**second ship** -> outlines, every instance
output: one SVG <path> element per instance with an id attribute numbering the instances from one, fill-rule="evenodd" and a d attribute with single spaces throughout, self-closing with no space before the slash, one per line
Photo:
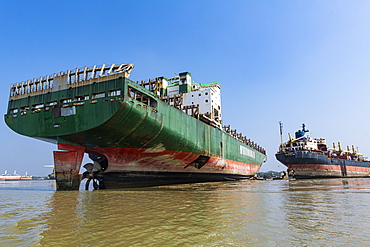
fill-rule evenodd
<path id="1" fill-rule="evenodd" d="M 314 178 L 347 177 L 370 177 L 370 163 L 353 145 L 351 148 L 347 145 L 347 150 L 343 150 L 339 142 L 337 146 L 334 142 L 332 148 L 328 147 L 324 138 L 311 138 L 303 123 L 302 129 L 295 132 L 295 139 L 289 133 L 289 139 L 287 142 L 280 145 L 279 150 L 276 154 L 277 160 L 288 167 L 288 176 L 296 178 Z M 280 128 L 280 133 L 282 137 L 282 131 Z"/>

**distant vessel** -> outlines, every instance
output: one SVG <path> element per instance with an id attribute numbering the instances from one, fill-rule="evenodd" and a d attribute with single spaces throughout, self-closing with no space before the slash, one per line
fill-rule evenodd
<path id="1" fill-rule="evenodd" d="M 33 178 L 33 176 L 32 175 L 28 175 L 27 171 L 26 174 L 22 176 L 21 175 L 21 180 L 32 180 Z"/>
<path id="2" fill-rule="evenodd" d="M 5 181 L 23 180 L 32 180 L 33 176 L 31 175 L 27 175 L 27 173 L 26 171 L 26 175 L 22 176 L 17 174 L 15 170 L 14 173 L 15 174 L 9 174 L 8 175 L 7 170 L 5 170 L 4 175 L 3 173 L 0 177 L 0 180 Z"/>
<path id="3" fill-rule="evenodd" d="M 356 148 L 352 145 L 352 149 L 347 145 L 347 150 L 343 150 L 339 141 L 337 148 L 334 142 L 333 144 L 333 148 L 328 148 L 324 138 L 314 139 L 308 136 L 310 135 L 303 124 L 302 129 L 295 132 L 295 139 L 289 133 L 289 141 L 280 145 L 279 150 L 276 154 L 277 160 L 288 167 L 288 175 L 297 178 L 315 178 L 338 177 L 370 177 L 370 162 L 362 154 L 358 153 Z M 282 128 L 280 125 L 280 134 L 282 137 Z"/>
<path id="4" fill-rule="evenodd" d="M 11 86 L 8 111 L 5 117 L 6 124 L 17 133 L 45 141 L 57 144 L 60 151 L 54 151 L 54 161 L 57 190 L 78 190 L 81 178 L 78 173 L 85 153 L 89 154 L 92 162 L 84 165 L 86 169 L 83 178 L 93 179 L 95 188 L 134 187 L 167 184 L 230 180 L 249 178 L 257 173 L 266 157 L 266 151 L 254 142 L 235 130 L 222 124 L 220 86 L 217 82 L 200 84 L 193 82 L 189 72 L 178 73 L 174 78 L 159 77 L 145 81 L 132 81 L 128 79 L 130 72 L 134 68 L 133 64 L 112 64 L 82 68 L 22 82 Z"/>

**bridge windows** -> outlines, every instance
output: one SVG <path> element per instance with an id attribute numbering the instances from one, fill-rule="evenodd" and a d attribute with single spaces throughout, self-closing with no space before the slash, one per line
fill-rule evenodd
<path id="1" fill-rule="evenodd" d="M 14 108 L 9 110 L 9 114 L 17 114 L 19 109 L 18 108 Z"/>
<path id="2" fill-rule="evenodd" d="M 117 96 L 121 95 L 121 89 L 115 89 L 117 90 L 112 90 L 108 92 L 108 96 Z"/>
<path id="3" fill-rule="evenodd" d="M 44 107 L 44 104 L 36 104 L 32 106 L 32 113 L 36 113 L 41 111 Z"/>
<path id="4" fill-rule="evenodd" d="M 45 105 L 44 111 L 47 111 L 51 108 L 49 107 L 53 107 L 57 105 L 57 101 L 53 101 L 51 102 L 47 102 Z"/>
<path id="5" fill-rule="evenodd" d="M 96 99 L 105 97 L 105 92 L 101 92 L 99 93 L 95 93 L 92 95 L 92 99 Z"/>
<path id="6" fill-rule="evenodd" d="M 46 106 L 49 107 L 57 105 L 57 101 L 54 101 L 46 103 Z"/>
<path id="7" fill-rule="evenodd" d="M 74 97 L 74 100 L 73 101 L 75 102 L 89 100 L 89 95 L 83 95 L 85 96 L 80 96 Z"/>
<path id="8" fill-rule="evenodd" d="M 63 104 L 66 104 L 72 102 L 72 99 L 70 98 L 66 99 L 61 100 L 62 105 Z"/>
<path id="9" fill-rule="evenodd" d="M 20 114 L 23 115 L 27 114 L 27 111 L 31 108 L 28 106 L 23 106 L 25 107 L 21 107 L 20 110 Z"/>

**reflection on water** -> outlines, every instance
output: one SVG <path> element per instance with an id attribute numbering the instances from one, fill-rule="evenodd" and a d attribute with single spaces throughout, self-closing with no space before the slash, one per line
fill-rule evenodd
<path id="1" fill-rule="evenodd" d="M 242 192 L 258 189 L 253 186 L 248 186 L 241 188 L 235 188 L 230 184 L 223 190 L 224 183 L 214 183 L 208 187 L 204 184 L 192 185 L 172 186 L 140 190 L 118 190 L 96 191 L 92 193 L 88 191 L 72 192 L 55 192 L 49 206 L 52 210 L 45 217 L 47 224 L 47 228 L 42 234 L 41 244 L 60 244 L 60 235 L 69 243 L 79 239 L 81 245 L 101 245 L 105 244 L 113 246 L 132 245 L 141 245 L 146 246 L 154 244 L 162 247 L 171 243 L 178 245 L 196 245 L 200 243 L 211 244 L 237 243 L 240 238 L 253 239 L 257 229 L 246 229 L 245 225 L 254 225 L 263 220 L 258 217 L 254 217 L 259 208 L 264 207 L 257 193 L 246 194 Z"/>
<path id="2" fill-rule="evenodd" d="M 299 245 L 304 245 L 309 246 L 313 242 L 320 243 L 320 245 L 341 245 L 345 246 L 352 245 L 367 246 L 369 243 L 370 223 L 370 209 L 369 205 L 370 199 L 370 179 L 327 179 L 317 180 L 310 180 L 290 181 L 288 189 L 289 193 L 283 193 L 284 203 L 282 210 L 287 217 L 283 227 L 288 228 L 295 232 L 289 238 L 289 242 L 293 242 Z"/>
<path id="3" fill-rule="evenodd" d="M 54 186 L 52 181 L 0 181 L 0 246 L 31 246 L 38 242 L 41 233 L 46 222 L 41 217 L 49 212 L 50 208 L 46 207 L 47 203 L 51 200 L 54 193 Z"/>
<path id="4" fill-rule="evenodd" d="M 175 185 L 141 189 L 93 191 L 55 191 L 50 189 L 52 185 L 50 181 L 43 181 L 43 187 L 33 181 L 28 185 L 11 186 L 0 183 L 0 231 L 4 234 L 0 235 L 0 242 L 6 246 L 104 246 L 240 246 L 321 246 L 356 245 L 365 246 L 370 244 L 370 210 L 368 205 L 370 200 L 370 179 L 327 179 L 325 180 L 312 180 L 246 181 Z"/>

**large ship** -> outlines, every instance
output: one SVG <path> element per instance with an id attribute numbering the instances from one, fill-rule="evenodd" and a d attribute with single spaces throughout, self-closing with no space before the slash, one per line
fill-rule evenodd
<path id="1" fill-rule="evenodd" d="M 81 178 L 79 171 L 85 153 L 92 161 L 84 166 L 86 170 L 82 177 L 94 182 L 94 188 L 136 187 L 176 183 L 184 183 L 241 179 L 250 178 L 257 173 L 266 157 L 265 149 L 230 127 L 222 125 L 220 86 L 217 82 L 200 84 L 193 82 L 191 74 L 187 72 L 180 73 L 171 78 L 160 77 L 141 81 L 133 81 L 128 78 L 135 65 L 132 64 L 105 65 L 79 68 L 18 83 L 11 85 L 8 111 L 5 115 L 6 124 L 16 133 L 57 144 L 59 151 L 53 151 L 57 190 L 78 190 Z"/>
<path id="2" fill-rule="evenodd" d="M 311 138 L 303 123 L 302 129 L 295 132 L 295 139 L 289 133 L 289 140 L 285 143 L 282 142 L 276 155 L 277 160 L 288 167 L 288 175 L 295 178 L 319 178 L 342 177 L 370 177 L 370 163 L 352 144 L 351 148 L 347 145 L 347 150 L 343 150 L 340 141 L 337 146 L 334 142 L 332 148 L 328 147 L 324 138 Z M 280 128 L 280 134 L 282 137 L 282 128 Z"/>
<path id="3" fill-rule="evenodd" d="M 4 174 L 0 175 L 0 181 L 9 181 L 26 180 L 32 180 L 33 178 L 33 176 L 32 175 L 28 175 L 26 171 L 26 174 L 22 176 L 17 174 L 15 170 L 14 173 L 15 174 L 9 174 L 8 175 L 7 170 L 5 170 Z"/>

